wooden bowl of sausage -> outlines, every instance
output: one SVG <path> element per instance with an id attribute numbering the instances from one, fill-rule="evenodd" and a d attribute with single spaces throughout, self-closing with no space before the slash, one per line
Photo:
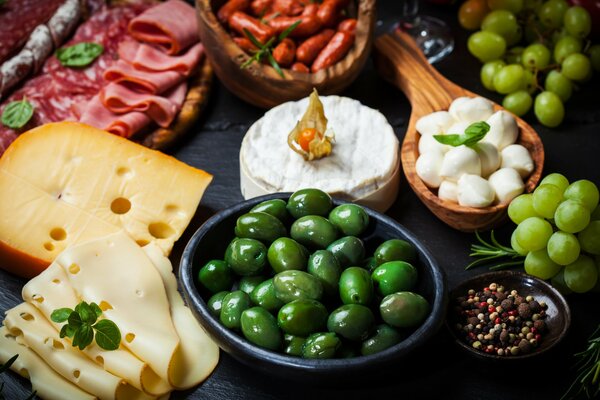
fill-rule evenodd
<path id="1" fill-rule="evenodd" d="M 324 0 L 320 3 L 304 0 L 196 0 L 200 36 L 216 74 L 225 86 L 240 98 L 254 105 L 264 108 L 271 108 L 284 102 L 307 97 L 315 87 L 322 95 L 337 94 L 353 82 L 366 62 L 371 48 L 375 21 L 375 0 Z"/>

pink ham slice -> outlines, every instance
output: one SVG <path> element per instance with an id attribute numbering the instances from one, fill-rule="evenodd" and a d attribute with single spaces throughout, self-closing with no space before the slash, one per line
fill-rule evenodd
<path id="1" fill-rule="evenodd" d="M 136 111 L 129 112 L 125 114 L 116 114 L 105 108 L 100 99 L 99 95 L 92 98 L 88 103 L 79 121 L 122 137 L 128 138 L 145 127 L 150 124 L 151 120 L 146 114 Z"/>
<path id="2" fill-rule="evenodd" d="M 129 27 L 129 32 L 131 36 L 142 42 L 146 42 L 159 45 L 165 48 L 166 52 L 171 55 L 178 54 L 181 50 L 185 49 L 195 43 L 199 40 L 195 8 L 181 0 L 169 0 L 144 12 L 130 22 Z"/>
<path id="3" fill-rule="evenodd" d="M 173 71 L 178 72 L 187 77 L 194 71 L 202 58 L 204 49 L 202 44 L 198 43 L 187 50 L 184 54 L 177 56 L 170 56 L 159 50 L 151 46 L 132 40 L 127 40 L 120 44 L 118 52 L 120 59 L 132 64 L 136 69 L 155 71 Z"/>
<path id="4" fill-rule="evenodd" d="M 184 75 L 174 71 L 166 71 L 154 72 L 138 70 L 132 65 L 120 59 L 118 62 L 104 72 L 104 79 L 110 82 L 121 83 L 133 90 L 138 91 L 143 93 L 160 94 L 175 86 L 184 80 Z"/>

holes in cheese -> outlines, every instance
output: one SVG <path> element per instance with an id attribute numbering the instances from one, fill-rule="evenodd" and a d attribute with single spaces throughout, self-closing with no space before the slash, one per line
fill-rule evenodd
<path id="1" fill-rule="evenodd" d="M 116 171 L 117 176 L 122 177 L 129 178 L 133 177 L 133 172 L 127 167 L 121 166 L 123 167 L 118 167 Z"/>
<path id="2" fill-rule="evenodd" d="M 135 334 L 131 333 L 127 333 L 125 336 L 125 339 L 127 343 L 132 343 L 135 338 Z"/>
<path id="3" fill-rule="evenodd" d="M 63 343 L 53 339 L 49 337 L 45 339 L 44 344 L 45 344 L 51 347 L 56 350 L 64 350 L 65 348 L 63 344 Z"/>
<path id="4" fill-rule="evenodd" d="M 23 377 L 27 379 L 30 379 L 30 375 L 28 369 L 26 368 L 21 368 L 18 373 Z"/>
<path id="5" fill-rule="evenodd" d="M 19 316 L 24 320 L 27 321 L 32 321 L 34 320 L 34 316 L 29 313 L 25 312 L 22 313 L 21 312 Z"/>
<path id="6" fill-rule="evenodd" d="M 131 208 L 131 202 L 127 199 L 122 197 L 118 197 L 120 198 L 117 198 L 111 202 L 111 210 L 113 213 L 121 215 L 122 214 L 126 214 Z"/>
<path id="7" fill-rule="evenodd" d="M 53 251 L 55 247 L 53 243 L 49 242 L 45 242 L 43 245 L 44 248 L 48 251 Z"/>
<path id="8" fill-rule="evenodd" d="M 62 241 L 66 239 L 67 235 L 66 231 L 62 228 L 53 228 L 50 232 L 49 234 L 52 239 L 58 241 Z"/>
<path id="9" fill-rule="evenodd" d="M 149 240 L 141 239 L 140 240 L 136 240 L 136 243 L 141 247 L 143 247 L 150 243 L 150 241 Z"/>
<path id="10" fill-rule="evenodd" d="M 168 224 L 164 222 L 155 222 L 148 225 L 148 230 L 150 234 L 153 237 L 157 239 L 166 239 L 174 235 L 175 233 L 174 229 Z"/>
<path id="11" fill-rule="evenodd" d="M 72 274 L 75 275 L 79 273 L 80 271 L 80 266 L 74 263 L 68 267 L 68 271 Z"/>
<path id="12" fill-rule="evenodd" d="M 32 300 L 37 301 L 35 302 L 42 303 L 44 301 L 44 297 L 38 294 L 34 294 L 32 297 Z"/>
<path id="13" fill-rule="evenodd" d="M 79 378 L 81 374 L 81 373 L 78 369 L 74 369 L 76 370 L 73 370 L 73 376 L 75 379 L 79 379 Z"/>
<path id="14" fill-rule="evenodd" d="M 103 300 L 99 302 L 99 308 L 104 312 L 108 310 L 112 310 L 113 308 L 109 303 Z"/>
<path id="15" fill-rule="evenodd" d="M 58 279 L 54 279 L 53 278 L 52 283 L 56 284 L 60 284 L 62 282 Z"/>

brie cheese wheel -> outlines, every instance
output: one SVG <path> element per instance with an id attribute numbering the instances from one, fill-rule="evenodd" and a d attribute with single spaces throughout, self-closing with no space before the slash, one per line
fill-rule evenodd
<path id="1" fill-rule="evenodd" d="M 308 98 L 293 102 L 288 102 L 272 109 L 252 125 L 245 136 L 240 151 L 241 191 L 246 199 L 273 192 L 292 192 L 302 188 L 318 188 L 334 196 L 353 201 L 384 211 L 394 202 L 397 193 L 399 177 L 399 142 L 392 127 L 380 112 L 363 105 L 357 100 L 336 96 L 321 96 L 321 100 L 328 120 L 328 128 L 334 132 L 335 138 L 332 154 L 319 160 L 305 161 L 303 157 L 290 149 L 287 142 L 288 135 L 307 110 Z"/>

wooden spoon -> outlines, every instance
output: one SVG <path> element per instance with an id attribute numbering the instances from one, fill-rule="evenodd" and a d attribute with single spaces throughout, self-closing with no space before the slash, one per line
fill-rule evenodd
<path id="1" fill-rule="evenodd" d="M 415 127 L 417 119 L 435 111 L 447 110 L 454 99 L 461 96 L 476 97 L 479 96 L 449 81 L 430 65 L 411 37 L 405 33 L 397 30 L 392 34 L 384 34 L 375 40 L 374 60 L 379 73 L 387 80 L 402 90 L 411 103 L 412 109 L 408 127 L 401 150 L 401 157 L 403 169 L 408 182 L 419 198 L 435 215 L 447 224 L 456 229 L 467 232 L 490 229 L 502 223 L 506 218 L 508 204 L 498 205 L 483 208 L 463 207 L 453 202 L 442 200 L 422 182 L 416 173 L 415 164 L 419 155 L 418 144 L 420 136 Z M 518 143 L 526 147 L 529 151 L 535 163 L 535 168 L 525 183 L 526 192 L 532 192 L 541 178 L 544 161 L 544 151 L 542 142 L 532 127 L 520 118 L 515 116 L 520 132 Z M 494 103 L 495 110 L 502 110 L 502 107 Z"/>

